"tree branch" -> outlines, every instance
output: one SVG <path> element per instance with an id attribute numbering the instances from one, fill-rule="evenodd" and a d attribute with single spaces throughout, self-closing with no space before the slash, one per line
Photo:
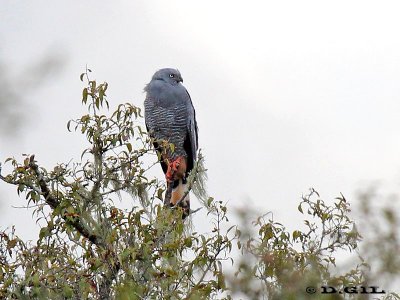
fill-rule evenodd
<path id="1" fill-rule="evenodd" d="M 30 158 L 29 166 L 35 175 L 42 194 L 44 197 L 46 203 L 54 210 L 60 205 L 60 201 L 53 196 L 46 182 L 42 173 L 39 168 L 34 159 L 34 154 Z M 105 248 L 105 244 L 100 237 L 91 231 L 90 229 L 86 228 L 82 221 L 80 217 L 74 217 L 73 219 L 69 218 L 65 215 L 62 216 L 66 223 L 74 227 L 79 233 L 90 241 L 97 246 Z"/>

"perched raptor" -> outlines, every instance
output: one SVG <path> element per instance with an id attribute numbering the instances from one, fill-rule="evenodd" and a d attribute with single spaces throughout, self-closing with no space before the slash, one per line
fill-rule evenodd
<path id="1" fill-rule="evenodd" d="M 154 146 L 160 157 L 161 165 L 167 181 L 167 192 L 172 189 L 171 198 L 166 200 L 166 204 L 175 205 L 177 202 L 184 209 L 183 219 L 189 214 L 190 210 L 189 196 L 187 190 L 187 176 L 192 169 L 196 160 L 196 154 L 198 146 L 198 134 L 197 125 L 195 117 L 195 111 L 189 94 L 182 84 L 183 80 L 179 71 L 171 68 L 166 68 L 158 71 L 154 74 L 149 84 L 145 86 L 146 98 L 144 102 L 145 112 L 145 121 L 147 129 L 154 142 Z"/>

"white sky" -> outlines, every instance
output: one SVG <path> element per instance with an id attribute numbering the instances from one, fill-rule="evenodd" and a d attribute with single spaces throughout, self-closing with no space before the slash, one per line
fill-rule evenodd
<path id="1" fill-rule="evenodd" d="M 109 100 L 115 104 L 130 101 L 141 107 L 144 99 L 143 88 L 157 68 L 175 67 L 180 70 L 197 112 L 200 146 L 206 156 L 209 173 L 209 194 L 234 206 L 243 206 L 250 202 L 259 207 L 261 212 L 273 211 L 281 222 L 294 226 L 299 219 L 296 208 L 302 194 L 312 187 L 317 189 L 325 199 L 333 199 L 341 192 L 355 205 L 355 190 L 379 180 L 397 190 L 400 177 L 400 141 L 398 131 L 400 124 L 400 20 L 399 15 L 400 1 L 176 1 L 39 1 L 31 2 L 3 0 L 0 6 L 0 61 L 7 64 L 11 73 L 23 74 L 27 67 L 54 53 L 59 54 L 63 62 L 63 69 L 35 91 L 25 93 L 29 119 L 21 134 L 14 137 L 0 136 L 0 160 L 25 153 L 35 153 L 37 161 L 47 167 L 79 157 L 83 139 L 78 134 L 66 133 L 66 121 L 83 113 L 80 98 L 82 85 L 78 78 L 87 63 L 93 70 L 95 79 L 110 83 Z M 16 223 L 21 236 L 34 238 L 30 211 L 10 208 L 25 203 L 15 195 L 15 190 L 0 183 L 0 229 Z M 203 226 L 200 213 L 194 217 L 197 227 Z M 200 204 L 193 202 L 194 209 Z"/>

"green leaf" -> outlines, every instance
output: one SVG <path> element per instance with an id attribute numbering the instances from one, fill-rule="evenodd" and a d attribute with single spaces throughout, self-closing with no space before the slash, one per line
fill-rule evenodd
<path id="1" fill-rule="evenodd" d="M 296 230 L 292 233 L 293 240 L 298 240 L 296 239 L 301 238 L 302 234 L 300 231 Z"/>
<path id="2" fill-rule="evenodd" d="M 7 249 L 9 250 L 15 247 L 17 243 L 17 239 L 13 239 L 9 241 L 8 241 L 7 245 Z"/>
<path id="3" fill-rule="evenodd" d="M 160 198 L 158 199 L 163 200 L 163 195 L 164 189 L 160 188 L 157 190 L 157 198 Z"/>
<path id="4" fill-rule="evenodd" d="M 299 207 L 297 208 L 299 212 L 303 214 L 303 212 L 302 208 L 301 203 L 297 206 Z"/>
<path id="5" fill-rule="evenodd" d="M 189 237 L 185 238 L 185 239 L 184 243 L 186 247 L 190 248 L 192 245 L 192 239 Z"/>
<path id="6" fill-rule="evenodd" d="M 92 94 L 94 94 L 96 91 L 96 81 L 90 81 L 90 85 Z"/>
<path id="7" fill-rule="evenodd" d="M 41 239 L 49 235 L 49 231 L 47 227 L 43 227 L 43 229 L 42 227 L 39 234 L 39 238 Z"/>
<path id="8" fill-rule="evenodd" d="M 99 97 L 101 104 L 103 102 L 104 96 L 105 95 L 103 90 L 102 87 L 100 87 L 99 92 Z"/>
<path id="9" fill-rule="evenodd" d="M 175 145 L 172 143 L 169 144 L 171 152 L 173 153 L 175 150 Z"/>
<path id="10" fill-rule="evenodd" d="M 87 88 L 84 88 L 82 94 L 82 103 L 86 104 L 87 102 L 88 92 Z"/>
<path id="11" fill-rule="evenodd" d="M 68 298 L 72 298 L 73 296 L 73 292 L 72 288 L 66 285 L 65 287 L 64 285 L 63 292 L 64 297 L 68 299 Z"/>
<path id="12" fill-rule="evenodd" d="M 37 273 L 35 273 L 32 277 L 32 282 L 34 286 L 39 286 L 40 284 L 39 274 Z"/>
<path id="13" fill-rule="evenodd" d="M 6 159 L 5 162 L 6 164 L 8 161 L 12 161 L 13 159 L 14 158 L 10 157 Z"/>
<path id="14" fill-rule="evenodd" d="M 225 282 L 225 278 L 222 272 L 218 272 L 217 279 L 217 283 L 218 289 L 225 289 L 226 287 Z"/>

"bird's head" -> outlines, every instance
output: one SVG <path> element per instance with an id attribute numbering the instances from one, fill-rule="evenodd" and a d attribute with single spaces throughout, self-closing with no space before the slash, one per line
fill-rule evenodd
<path id="1" fill-rule="evenodd" d="M 159 70 L 153 75 L 152 80 L 162 80 L 172 85 L 176 85 L 182 82 L 183 82 L 183 80 L 179 70 L 170 68 L 165 68 Z"/>

